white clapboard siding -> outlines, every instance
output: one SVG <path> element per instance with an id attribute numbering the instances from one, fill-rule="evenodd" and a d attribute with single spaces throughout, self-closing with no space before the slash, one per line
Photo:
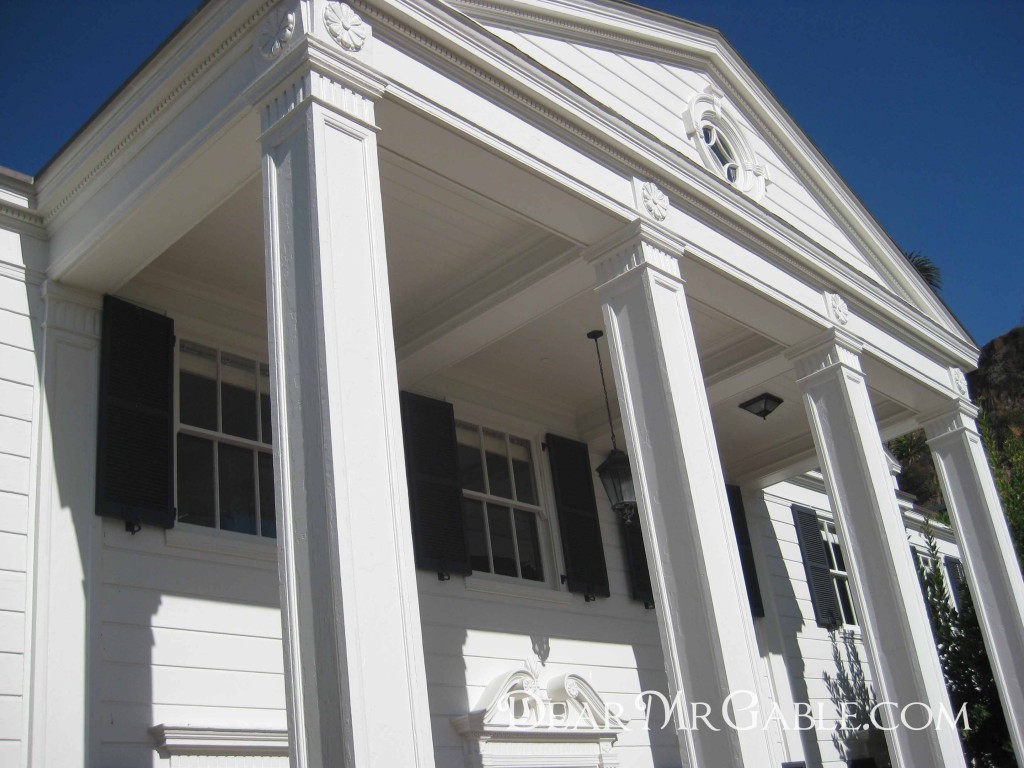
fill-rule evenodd
<path id="1" fill-rule="evenodd" d="M 204 766 L 213 764 L 182 755 L 161 758 L 149 728 L 162 723 L 218 727 L 285 728 L 283 663 L 276 563 L 261 559 L 168 545 L 165 532 L 149 527 L 132 537 L 115 521 L 104 521 L 101 583 L 97 590 L 99 672 L 93 694 L 101 757 L 108 766 Z M 278 766 L 285 757 L 252 755 L 220 759 L 219 766 Z"/>
<path id="2" fill-rule="evenodd" d="M 22 764 L 22 740 L 27 728 L 24 707 L 27 586 L 27 574 L 33 463 L 33 422 L 39 373 L 38 354 L 40 296 L 38 283 L 24 279 L 23 273 L 5 268 L 0 274 L 0 765 L 16 768 Z M 20 264 L 22 254 L 5 251 L 0 257 L 0 262 L 12 257 Z"/>

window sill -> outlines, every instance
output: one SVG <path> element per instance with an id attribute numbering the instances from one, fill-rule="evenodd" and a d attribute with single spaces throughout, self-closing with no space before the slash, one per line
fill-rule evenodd
<path id="1" fill-rule="evenodd" d="M 165 544 L 170 547 L 216 553 L 269 562 L 277 562 L 277 543 L 275 539 L 257 537 L 253 535 L 205 528 L 200 526 L 180 524 L 165 531 Z"/>
<path id="2" fill-rule="evenodd" d="M 468 591 L 486 594 L 505 596 L 566 605 L 571 602 L 573 598 L 572 592 L 560 591 L 540 582 L 530 583 L 523 583 L 479 575 L 464 576 L 465 587 Z"/>

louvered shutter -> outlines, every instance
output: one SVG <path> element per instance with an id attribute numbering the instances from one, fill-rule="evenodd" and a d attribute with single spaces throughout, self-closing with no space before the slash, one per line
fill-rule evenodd
<path id="1" fill-rule="evenodd" d="M 954 556 L 948 555 L 944 557 L 944 563 L 952 589 L 951 590 L 954 601 L 958 610 L 962 607 L 964 592 L 968 589 L 965 571 L 961 560 Z"/>
<path id="2" fill-rule="evenodd" d="M 610 596 L 608 578 L 593 483 L 588 446 L 584 443 L 549 434 L 546 439 L 553 480 L 554 493 L 564 556 L 566 583 L 570 591 L 591 596 Z"/>
<path id="3" fill-rule="evenodd" d="M 170 529 L 175 523 L 173 457 L 173 377 L 174 325 L 171 318 L 105 295 L 103 305 L 99 394 L 96 493 L 96 514 L 125 520 L 128 524 L 148 524 Z"/>
<path id="4" fill-rule="evenodd" d="M 793 504 L 792 510 L 817 625 L 833 629 L 841 624 L 841 615 L 834 587 L 818 517 L 813 510 Z"/>
<path id="5" fill-rule="evenodd" d="M 649 570 L 643 533 L 638 515 L 636 515 L 628 522 L 624 521 L 620 522 L 623 544 L 626 556 L 632 596 L 634 600 L 640 601 L 649 607 L 653 607 L 653 592 Z"/>
<path id="6" fill-rule="evenodd" d="M 740 489 L 738 486 L 728 485 L 726 489 L 732 517 L 748 599 L 752 615 L 756 617 L 763 617 L 765 613 L 756 570 L 751 540 Z"/>
<path id="7" fill-rule="evenodd" d="M 416 563 L 418 568 L 445 573 L 467 574 L 471 572 L 462 514 L 462 492 L 458 469 L 454 412 L 452 404 L 403 391 L 400 396 L 408 486 Z"/>

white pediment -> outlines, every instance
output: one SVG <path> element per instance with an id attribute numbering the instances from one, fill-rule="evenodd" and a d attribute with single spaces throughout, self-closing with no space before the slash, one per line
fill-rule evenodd
<path id="1" fill-rule="evenodd" d="M 755 75 L 717 31 L 652 11 L 609 3 L 572 0 L 454 0 L 457 8 L 611 112 L 724 183 L 728 183 L 853 270 L 879 293 L 900 298 L 952 335 L 966 339 L 963 329 L 896 250 L 888 236 Z M 709 108 L 717 116 L 720 129 L 707 138 L 700 129 L 700 117 Z M 728 147 L 733 155 L 722 161 L 721 147 Z"/>

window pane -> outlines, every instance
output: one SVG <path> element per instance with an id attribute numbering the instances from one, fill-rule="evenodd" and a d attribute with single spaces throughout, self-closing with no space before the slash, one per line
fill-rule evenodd
<path id="1" fill-rule="evenodd" d="M 509 440 L 515 484 L 516 499 L 526 503 L 537 504 L 536 490 L 534 486 L 534 476 L 530 446 L 529 442 L 521 438 L 509 436 Z"/>
<path id="2" fill-rule="evenodd" d="M 255 486 L 253 450 L 222 444 L 218 444 L 220 519 L 220 529 L 256 534 L 255 506 Z"/>
<path id="3" fill-rule="evenodd" d="M 458 422 L 457 427 L 458 455 L 459 470 L 461 477 L 461 485 L 465 489 L 484 493 L 485 489 L 480 453 L 479 431 L 476 426 Z"/>
<path id="4" fill-rule="evenodd" d="M 222 353 L 221 384 L 222 410 L 222 429 L 224 433 L 255 440 L 257 439 L 257 423 L 255 362 Z"/>
<path id="5" fill-rule="evenodd" d="M 179 522 L 210 527 L 215 526 L 213 443 L 208 440 L 179 433 L 177 440 L 177 518 Z"/>
<path id="6" fill-rule="evenodd" d="M 510 509 L 506 507 L 491 505 L 487 505 L 489 531 L 494 565 L 494 573 L 510 576 L 518 576 L 515 557 L 515 551 L 512 532 Z"/>
<path id="7" fill-rule="evenodd" d="M 831 545 L 833 559 L 834 559 L 836 570 L 846 572 L 847 570 L 843 556 L 842 550 L 838 542 L 839 541 L 833 541 Z"/>
<path id="8" fill-rule="evenodd" d="M 486 468 L 490 494 L 511 499 L 513 496 L 504 433 L 483 429 L 486 464 Z"/>
<path id="9" fill-rule="evenodd" d="M 268 444 L 272 444 L 272 418 L 270 388 L 269 369 L 268 365 L 260 365 L 260 412 L 262 435 L 262 441 Z"/>
<path id="10" fill-rule="evenodd" d="M 464 523 L 472 570 L 484 572 L 491 572 L 483 515 L 483 506 L 480 502 L 468 499 L 463 499 L 463 511 Z"/>
<path id="11" fill-rule="evenodd" d="M 259 491 L 261 535 L 265 537 L 276 538 L 276 511 L 273 466 L 273 456 L 269 453 L 259 452 L 258 457 Z"/>
<path id="12" fill-rule="evenodd" d="M 843 620 L 845 624 L 853 625 L 857 623 L 852 603 L 852 598 L 848 581 L 845 579 L 836 578 L 836 586 L 843 616 Z"/>
<path id="13" fill-rule="evenodd" d="M 522 578 L 538 581 L 543 581 L 543 574 L 536 514 L 519 510 L 514 511 L 516 535 L 519 553 Z"/>
<path id="14" fill-rule="evenodd" d="M 182 341 L 179 351 L 179 415 L 182 423 L 216 431 L 218 429 L 216 389 L 217 369 L 216 352 L 201 346 Z"/>

